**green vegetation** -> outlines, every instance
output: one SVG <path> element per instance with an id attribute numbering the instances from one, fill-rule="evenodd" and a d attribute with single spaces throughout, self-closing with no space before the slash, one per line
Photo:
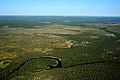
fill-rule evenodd
<path id="1" fill-rule="evenodd" d="M 115 18 L 89 17 L 85 19 L 82 17 L 28 17 L 2 17 L 2 19 L 0 19 L 0 78 L 4 80 L 38 80 L 82 80 L 94 80 L 92 79 L 99 80 L 119 80 L 120 72 L 120 64 L 107 62 L 103 63 L 89 64 L 83 65 L 79 65 L 77 64 L 88 63 L 98 61 L 109 61 L 120 62 L 120 32 L 119 34 L 120 28 L 120 18 Z M 41 57 L 45 56 L 50 56 L 54 57 L 59 58 L 61 59 L 63 68 L 56 68 L 48 70 L 47 71 L 48 67 L 47 65 L 55 65 L 57 64 L 55 60 L 54 59 L 42 58 Z M 27 62 L 18 69 L 17 68 L 23 63 L 32 58 L 40 58 L 42 59 L 37 59 L 31 60 Z M 15 71 L 12 73 L 10 72 Z"/>

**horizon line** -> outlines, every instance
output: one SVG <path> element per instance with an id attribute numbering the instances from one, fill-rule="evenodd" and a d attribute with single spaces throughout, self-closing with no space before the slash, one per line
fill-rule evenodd
<path id="1" fill-rule="evenodd" d="M 38 15 L 32 14 L 34 15 L 30 14 L 0 14 L 0 16 L 52 16 L 50 17 L 54 16 L 52 17 L 57 16 L 69 17 L 73 17 L 71 16 L 76 17 L 120 17 L 120 14 L 119 16 L 115 15 L 56 15 L 52 14 L 46 15 Z"/>

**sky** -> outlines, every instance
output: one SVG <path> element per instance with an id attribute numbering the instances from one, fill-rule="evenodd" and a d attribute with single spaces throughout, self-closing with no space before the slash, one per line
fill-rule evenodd
<path id="1" fill-rule="evenodd" d="M 0 15 L 48 15 L 46 16 L 50 15 L 67 16 L 120 16 L 120 0 L 0 0 Z"/>

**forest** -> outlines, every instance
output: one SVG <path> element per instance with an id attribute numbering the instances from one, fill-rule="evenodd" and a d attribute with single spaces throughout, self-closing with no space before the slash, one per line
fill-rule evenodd
<path id="1" fill-rule="evenodd" d="M 0 80 L 119 80 L 120 78 L 120 17 L 98 17 L 66 16 L 0 16 Z"/>

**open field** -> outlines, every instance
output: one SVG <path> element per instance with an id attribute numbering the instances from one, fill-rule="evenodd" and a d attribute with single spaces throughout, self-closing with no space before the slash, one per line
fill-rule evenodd
<path id="1" fill-rule="evenodd" d="M 120 78 L 120 32 L 119 34 L 120 28 L 120 18 L 112 18 L 106 19 L 105 17 L 101 18 L 93 18 L 89 17 L 84 20 L 84 18 L 82 17 L 51 17 L 48 19 L 43 17 L 39 17 L 39 19 L 36 17 L 31 17 L 27 19 L 26 17 L 21 18 L 17 17 L 18 18 L 8 17 L 2 17 L 2 19 L 0 19 L 0 79 L 3 80 L 119 80 Z M 59 63 L 62 65 L 61 68 L 58 64 Z M 61 62 L 57 62 L 57 59 L 61 60 L 59 61 Z"/>

